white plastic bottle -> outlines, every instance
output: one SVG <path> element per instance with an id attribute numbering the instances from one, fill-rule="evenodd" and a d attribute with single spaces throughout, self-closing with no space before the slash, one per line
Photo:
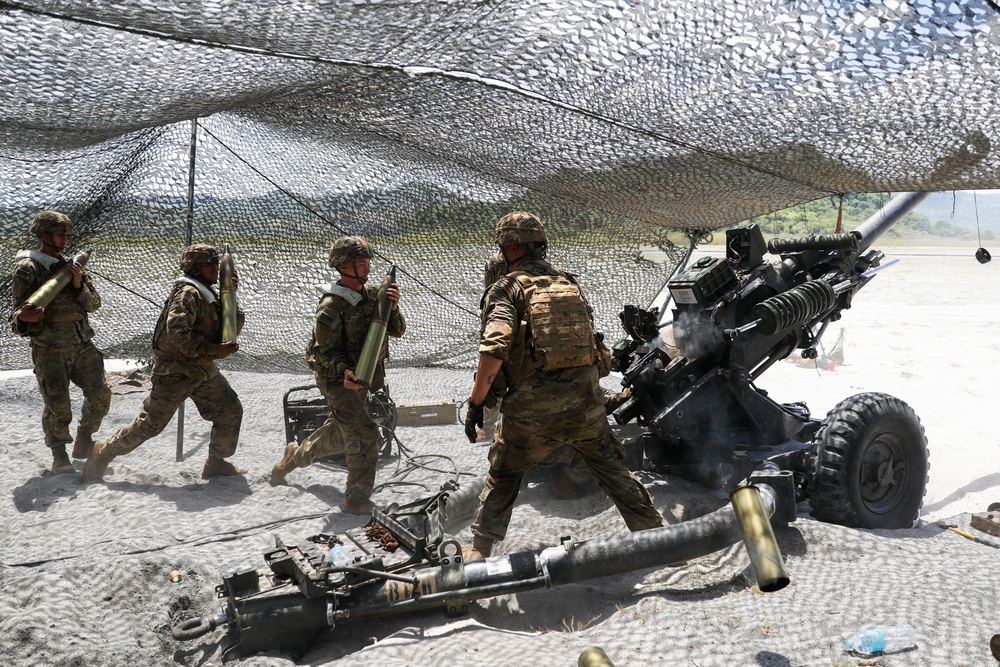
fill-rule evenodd
<path id="1" fill-rule="evenodd" d="M 336 567 L 342 567 L 349 566 L 353 560 L 353 558 L 350 550 L 343 546 L 337 546 L 330 550 L 329 557 L 331 563 Z"/>
<path id="2" fill-rule="evenodd" d="M 845 649 L 860 655 L 874 655 L 911 648 L 916 645 L 916 641 L 914 629 L 908 625 L 892 627 L 867 629 L 856 632 L 845 640 Z"/>

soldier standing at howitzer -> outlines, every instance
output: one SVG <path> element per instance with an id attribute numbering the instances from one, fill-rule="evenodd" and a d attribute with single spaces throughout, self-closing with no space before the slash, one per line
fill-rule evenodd
<path id="1" fill-rule="evenodd" d="M 541 220 L 528 212 L 515 212 L 502 217 L 496 227 L 494 239 L 504 256 L 510 272 L 490 288 L 483 305 L 479 363 L 465 421 L 466 436 L 474 443 L 483 419 L 484 403 L 502 390 L 501 418 L 489 453 L 490 469 L 472 530 L 474 539 L 467 561 L 490 556 L 494 543 L 504 538 L 524 474 L 565 443 L 578 452 L 603 490 L 608 494 L 632 531 L 662 526 L 662 520 L 645 488 L 625 467 L 623 454 L 607 420 L 599 378 L 610 371 L 610 356 L 596 335 L 590 309 L 573 275 L 558 270 L 546 261 L 547 239 Z"/>
<path id="2" fill-rule="evenodd" d="M 110 409 L 111 391 L 106 380 L 103 355 L 91 341 L 95 333 L 88 322 L 88 313 L 97 311 L 101 304 L 100 297 L 80 264 L 67 259 L 62 255 L 73 232 L 72 222 L 66 215 L 53 211 L 42 211 L 34 217 L 29 231 L 37 236 L 42 244 L 39 250 L 18 252 L 12 278 L 13 307 L 12 328 L 16 335 L 29 337 L 35 374 L 44 404 L 42 424 L 46 444 L 53 453 L 52 471 L 57 474 L 76 471 L 67 454 L 66 446 L 71 440 L 69 428 L 72 418 L 69 385 L 71 381 L 83 390 L 84 400 L 72 453 L 73 458 L 86 459 L 95 432 Z M 36 290 L 60 272 L 68 272 L 71 281 L 44 308 L 26 301 Z"/>
<path id="3" fill-rule="evenodd" d="M 328 265 L 338 271 L 341 279 L 329 286 L 319 302 L 314 330 L 306 349 L 307 363 L 314 372 L 317 385 L 327 400 L 331 412 L 326 422 L 299 445 L 293 442 L 287 444 L 283 457 L 271 472 L 271 482 L 277 484 L 296 468 L 307 467 L 318 457 L 345 454 L 348 473 L 344 494 L 343 511 L 354 514 L 369 514 L 373 506 L 370 498 L 375 480 L 377 459 L 381 441 L 378 428 L 368 412 L 365 401 L 369 391 L 376 391 L 384 386 L 384 362 L 389 356 L 387 339 L 379 350 L 371 384 L 366 388 L 354 374 L 377 306 L 377 287 L 367 284 L 372 253 L 367 239 L 347 235 L 333 242 Z M 385 291 L 392 305 L 386 328 L 388 336 L 401 337 L 407 324 L 398 308 L 400 296 L 398 285 L 392 282 Z"/>
<path id="4" fill-rule="evenodd" d="M 568 445 L 563 445 L 551 453 L 541 464 L 553 467 L 557 475 L 551 489 L 552 495 L 560 499 L 574 499 L 586 496 L 594 480 L 589 469 L 579 454 Z M 485 306 L 487 293 L 494 283 L 508 273 L 507 264 L 501 252 L 497 257 L 487 260 L 484 270 L 484 291 L 480 304 L 481 313 Z M 500 402 L 503 397 L 497 397 L 497 404 L 484 406 L 483 427 L 477 431 L 477 442 L 492 441 L 500 412 Z M 603 393 L 606 413 L 609 414 L 626 401 L 630 394 L 628 388 L 620 392 L 604 389 Z"/>
<path id="5" fill-rule="evenodd" d="M 162 432 L 185 399 L 190 398 L 203 418 L 212 423 L 208 456 L 202 471 L 202 478 L 245 474 L 246 470 L 224 460 L 234 454 L 237 447 L 243 412 L 240 400 L 214 361 L 230 356 L 240 348 L 238 342 L 221 342 L 220 300 L 211 287 L 219 278 L 219 252 L 210 245 L 196 244 L 184 248 L 180 257 L 180 268 L 184 275 L 177 279 L 163 307 L 153 333 L 152 347 L 156 358 L 152 370 L 152 386 L 138 417 L 131 423 L 119 430 L 105 442 L 96 442 L 84 469 L 84 482 L 101 481 L 110 463 L 115 457 L 129 453 L 146 441 Z M 237 332 L 243 328 L 244 313 L 237 311 Z"/>

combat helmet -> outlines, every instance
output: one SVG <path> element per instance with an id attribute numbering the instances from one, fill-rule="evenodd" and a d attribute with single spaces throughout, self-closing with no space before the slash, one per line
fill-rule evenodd
<path id="1" fill-rule="evenodd" d="M 498 221 L 494 234 L 494 240 L 497 245 L 502 248 L 515 243 L 528 244 L 538 244 L 543 245 L 547 244 L 547 239 L 543 224 L 539 218 L 529 212 L 517 211 L 504 216 Z"/>
<path id="2" fill-rule="evenodd" d="M 44 210 L 35 215 L 29 229 L 29 233 L 36 236 L 42 233 L 58 233 L 73 234 L 73 223 L 67 215 L 56 211 Z"/>
<path id="3" fill-rule="evenodd" d="M 200 264 L 217 262 L 219 259 L 219 254 L 216 248 L 207 244 L 194 244 L 184 248 L 181 253 L 180 258 L 180 270 L 185 273 L 192 273 Z"/>
<path id="4" fill-rule="evenodd" d="M 374 256 L 367 240 L 359 236 L 344 236 L 335 240 L 331 247 L 329 259 L 329 266 L 333 268 L 338 269 L 350 263 L 355 260 L 366 258 L 370 259 Z"/>

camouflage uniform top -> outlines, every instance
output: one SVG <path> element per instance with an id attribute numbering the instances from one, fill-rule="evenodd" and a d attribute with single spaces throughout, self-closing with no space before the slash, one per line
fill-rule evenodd
<path id="1" fill-rule="evenodd" d="M 176 282 L 163 307 L 153 335 L 153 348 L 156 358 L 152 371 L 155 376 L 180 373 L 190 377 L 211 378 L 219 372 L 214 360 L 219 359 L 221 303 L 213 290 L 191 278 L 181 277 Z M 245 316 L 242 310 L 237 311 L 237 333 L 243 328 Z"/>
<path id="2" fill-rule="evenodd" d="M 306 361 L 314 372 L 328 376 L 333 382 L 342 382 L 345 369 L 354 369 L 363 347 L 375 308 L 378 287 L 366 283 L 359 294 L 338 283 L 331 286 L 318 303 L 315 327 L 306 349 Z M 400 309 L 396 308 L 391 311 L 387 327 L 387 335 L 400 338 L 405 331 L 406 324 Z M 389 356 L 387 339 L 380 353 L 370 389 L 374 391 L 384 386 L 384 362 Z"/>
<path id="3" fill-rule="evenodd" d="M 18 253 L 12 277 L 13 310 L 11 315 L 12 331 L 19 336 L 28 336 L 34 345 L 48 346 L 73 345 L 89 342 L 95 334 L 89 323 L 88 314 L 101 308 L 101 298 L 86 273 L 80 288 L 74 288 L 70 282 L 45 309 L 45 316 L 37 322 L 27 323 L 17 319 L 16 314 L 27 299 L 40 286 L 68 264 L 69 260 L 63 256 L 53 257 L 37 251 L 23 251 Z"/>
<path id="4" fill-rule="evenodd" d="M 597 366 L 592 365 L 549 371 L 539 371 L 513 386 L 507 386 L 501 405 L 502 414 L 515 416 L 520 420 L 549 416 L 570 410 L 584 410 L 604 403 L 605 399 Z M 510 274 L 501 278 L 490 287 L 483 301 L 481 334 L 479 351 L 507 362 L 513 348 L 518 347 L 517 342 L 530 334 L 525 328 L 527 305 L 521 283 Z M 563 274 L 543 259 L 528 259 L 518 267 L 518 272 L 532 276 Z"/>

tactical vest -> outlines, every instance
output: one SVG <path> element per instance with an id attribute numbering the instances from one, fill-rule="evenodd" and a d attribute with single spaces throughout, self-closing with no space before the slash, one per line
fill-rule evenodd
<path id="1" fill-rule="evenodd" d="M 177 282 L 166 299 L 154 329 L 152 340 L 152 347 L 157 356 L 184 362 L 198 366 L 210 364 L 214 361 L 214 357 L 198 357 L 182 351 L 174 351 L 161 347 L 162 338 L 165 332 L 170 309 L 170 304 L 177 294 L 185 287 L 185 283 Z M 219 342 L 220 317 L 218 300 L 210 304 L 198 290 L 203 305 L 196 317 L 196 326 L 195 331 L 201 334 L 210 341 Z"/>
<path id="2" fill-rule="evenodd" d="M 508 275 L 517 280 L 524 293 L 525 313 L 516 333 L 508 360 L 504 365 L 508 386 L 512 386 L 539 372 L 594 365 L 599 359 L 593 322 L 589 307 L 577 283 L 566 274 L 532 276 L 522 272 L 514 272 Z"/>
<path id="3" fill-rule="evenodd" d="M 375 307 L 377 290 L 368 284 L 364 288 L 364 294 L 354 292 L 348 288 L 334 284 L 321 296 L 320 303 L 328 297 L 336 297 L 331 300 L 330 309 L 336 311 L 339 316 L 340 337 L 346 365 L 353 369 L 362 351 Z M 325 369 L 319 357 L 320 352 L 314 329 L 307 344 L 306 351 L 306 361 L 311 370 L 318 373 L 329 373 L 331 369 Z M 332 329 L 336 324 L 336 319 L 323 309 L 317 311 L 317 322 Z M 378 366 L 388 358 L 388 340 L 385 340 L 379 355 Z M 376 369 L 376 375 L 380 375 L 381 371 Z"/>

